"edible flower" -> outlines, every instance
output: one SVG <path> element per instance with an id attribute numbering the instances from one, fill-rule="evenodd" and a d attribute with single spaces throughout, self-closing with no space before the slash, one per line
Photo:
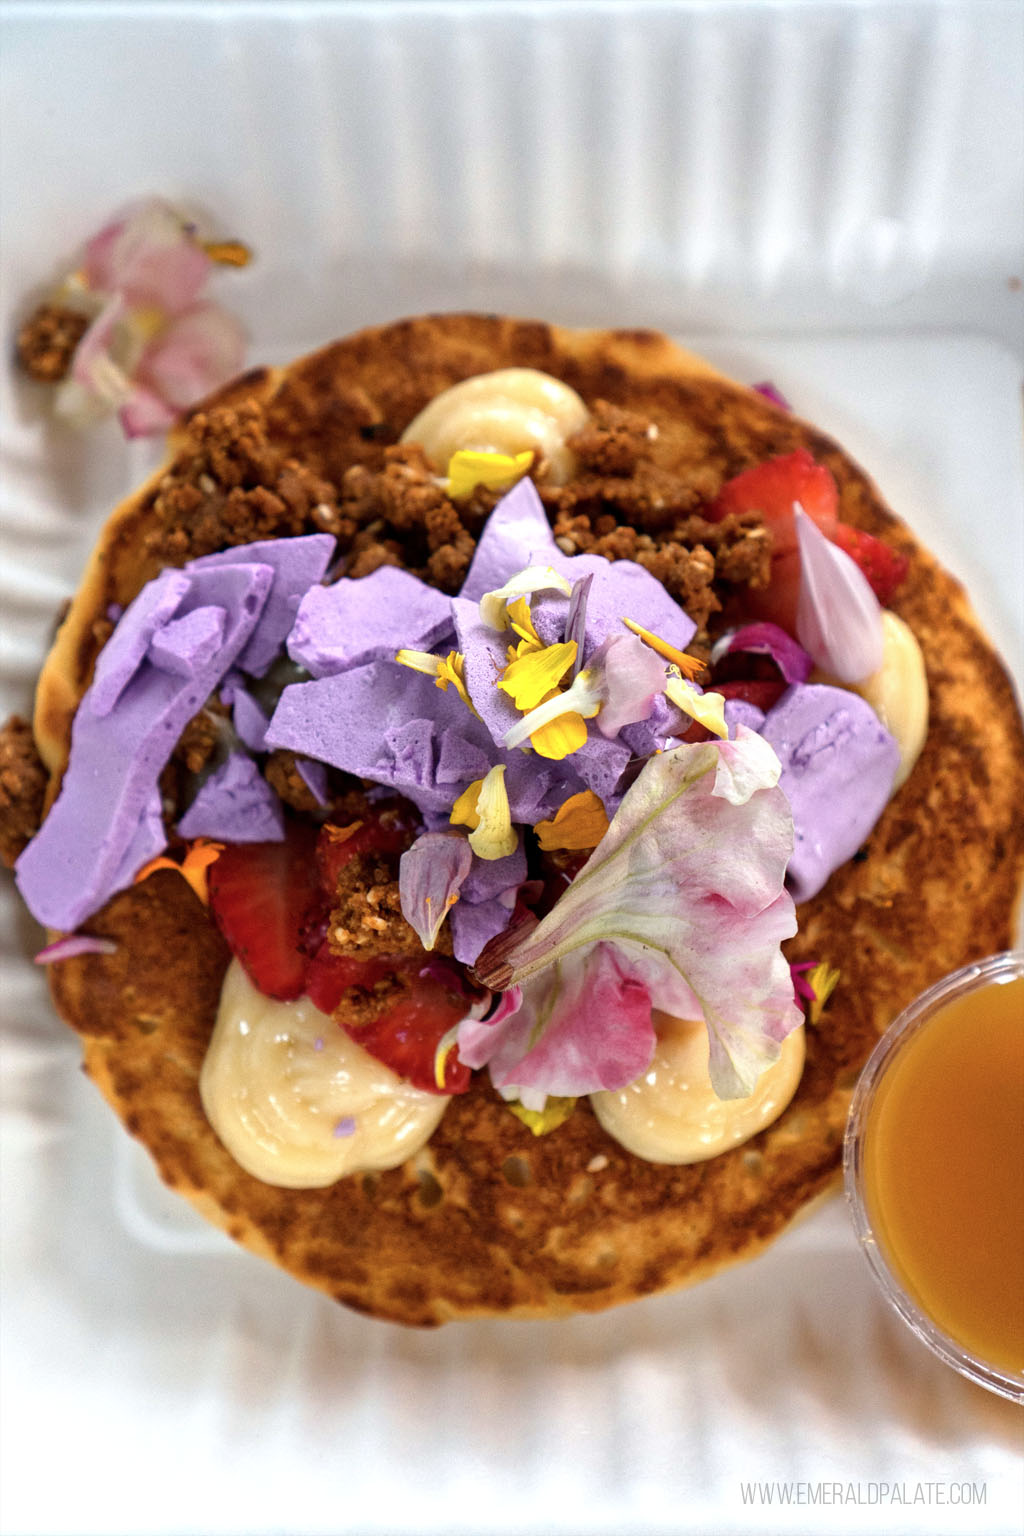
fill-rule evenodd
<path id="1" fill-rule="evenodd" d="M 538 647 L 530 644 L 525 653 L 510 662 L 497 685 L 509 695 L 518 709 L 529 712 L 543 700 L 549 697 L 576 658 L 577 652 L 576 641 Z"/>
<path id="2" fill-rule="evenodd" d="M 577 1100 L 575 1096 L 552 1096 L 547 1097 L 544 1107 L 539 1110 L 528 1109 L 522 1102 L 510 1101 L 508 1107 L 515 1116 L 530 1129 L 535 1137 L 547 1134 L 561 1125 L 570 1117 L 576 1106 Z"/>
<path id="3" fill-rule="evenodd" d="M 86 954 L 114 954 L 118 946 L 114 941 L 97 936 L 78 934 L 64 935 L 48 944 L 34 955 L 33 960 L 35 964 L 44 965 L 58 962 Z"/>
<path id="4" fill-rule="evenodd" d="M 815 523 L 794 502 L 794 516 L 801 561 L 801 574 L 797 613 L 797 637 L 817 665 L 844 683 L 858 683 L 881 668 L 883 657 L 883 632 L 880 605 L 866 578 L 853 559 L 822 533 Z"/>
<path id="5" fill-rule="evenodd" d="M 792 685 L 806 683 L 812 669 L 812 659 L 808 652 L 780 626 L 766 621 L 744 626 L 723 637 L 716 645 L 712 653 L 712 662 L 717 663 L 724 655 L 739 652 L 768 655 L 775 664 L 785 682 Z"/>
<path id="6" fill-rule="evenodd" d="M 433 950 L 440 929 L 451 907 L 458 901 L 460 889 L 472 867 L 473 853 L 468 841 L 460 835 L 440 833 L 424 833 L 402 854 L 399 865 L 399 891 L 402 914 L 417 933 L 425 950 Z"/>
<path id="7" fill-rule="evenodd" d="M 723 739 L 727 738 L 729 733 L 724 714 L 725 696 L 713 691 L 701 692 L 680 677 L 670 676 L 665 688 L 666 697 L 685 713 L 714 734 Z"/>
<path id="8" fill-rule="evenodd" d="M 531 566 L 520 571 L 500 587 L 487 592 L 479 599 L 480 620 L 490 628 L 501 631 L 509 627 L 509 616 L 507 610 L 509 600 L 532 595 L 537 592 L 557 592 L 568 597 L 571 593 L 571 583 L 551 566 Z"/>
<path id="9" fill-rule="evenodd" d="M 511 750 L 563 715 L 574 713 L 584 720 L 598 716 L 598 728 L 605 737 L 614 737 L 624 725 L 646 719 L 651 711 L 655 695 L 665 690 L 665 670 L 642 643 L 630 635 L 610 635 L 594 654 L 589 665 L 580 672 L 567 690 L 554 695 L 533 709 L 504 736 L 504 745 Z"/>
<path id="10" fill-rule="evenodd" d="M 541 820 L 535 827 L 540 848 L 544 851 L 563 850 L 589 850 L 597 846 L 608 829 L 609 819 L 603 803 L 593 791 L 585 790 L 569 797 L 558 810 L 553 818 Z"/>
<path id="11" fill-rule="evenodd" d="M 183 859 L 179 862 L 165 856 L 160 856 L 150 860 L 139 869 L 134 878 L 134 883 L 138 884 L 159 869 L 170 869 L 183 876 L 204 906 L 208 905 L 208 870 L 222 852 L 224 844 L 200 837 L 194 840 L 187 848 Z"/>
<path id="12" fill-rule="evenodd" d="M 459 450 L 449 459 L 446 492 L 451 499 L 461 499 L 469 496 L 478 487 L 506 491 L 530 470 L 535 456 L 532 449 L 513 455 L 487 451 Z"/>
<path id="13" fill-rule="evenodd" d="M 245 337 L 239 322 L 219 306 L 199 299 L 215 263 L 243 266 L 249 254 L 239 242 L 203 243 L 193 224 L 166 202 L 151 198 L 136 205 L 88 242 L 81 264 L 54 297 L 57 303 L 89 312 L 91 321 L 73 355 L 70 375 L 58 389 L 57 409 L 79 422 L 115 411 L 128 438 L 164 432 L 182 411 L 239 372 L 244 359 Z"/>
<path id="14" fill-rule="evenodd" d="M 651 1009 L 706 1021 L 710 1044 L 710 1073 L 716 1093 L 723 1098 L 747 1096 L 801 1017 L 780 943 L 796 931 L 795 909 L 783 882 L 792 847 L 792 818 L 778 782 L 779 759 L 762 739 L 741 725 L 736 740 L 683 746 L 648 760 L 593 855 L 547 916 L 529 934 L 502 934 L 477 960 L 477 977 L 487 987 L 521 986 L 523 1004 L 501 1027 L 464 1021 L 459 1034 L 460 1058 L 473 1068 L 487 1065 L 497 1089 L 516 1088 L 527 1107 L 539 1109 L 538 1095 L 565 1096 L 624 1086 L 647 1068 L 655 1046 Z"/>
<path id="15" fill-rule="evenodd" d="M 577 654 L 569 673 L 570 680 L 574 680 L 582 664 L 586 627 L 588 598 L 594 581 L 594 574 L 590 573 L 574 581 L 570 595 L 565 625 L 564 638 L 565 642 L 575 642 L 577 646 Z"/>
<path id="16" fill-rule="evenodd" d="M 456 801 L 450 816 L 452 825 L 462 824 L 471 828 L 468 841 L 472 851 L 484 860 L 496 860 L 507 856 L 515 851 L 518 845 L 518 835 L 512 824 L 508 796 L 504 781 L 505 765 L 497 764 L 481 779 L 475 780 Z"/>
<path id="17" fill-rule="evenodd" d="M 396 653 L 395 661 L 399 664 L 434 678 L 436 686 L 445 692 L 452 684 L 462 701 L 472 710 L 473 705 L 468 693 L 464 672 L 465 660 L 463 655 L 455 650 L 449 651 L 446 657 L 437 656 L 431 653 L 403 648 Z"/>
<path id="18" fill-rule="evenodd" d="M 808 1023 L 816 1026 L 820 1021 L 823 1009 L 835 989 L 841 975 L 840 969 L 829 966 L 827 962 L 821 961 L 814 967 L 806 978 L 806 983 L 812 994 L 807 1012 Z"/>
<path id="19" fill-rule="evenodd" d="M 705 664 L 698 658 L 686 654 L 629 618 L 624 617 L 622 622 L 648 646 L 678 669 L 682 676 L 691 679 L 697 678 L 705 669 Z"/>

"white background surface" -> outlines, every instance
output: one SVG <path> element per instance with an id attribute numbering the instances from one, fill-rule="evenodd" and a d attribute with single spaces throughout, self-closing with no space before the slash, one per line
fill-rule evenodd
<path id="1" fill-rule="evenodd" d="M 492 308 L 575 324 L 649 324 L 672 332 L 742 380 L 773 378 L 802 413 L 838 435 L 968 588 L 1019 680 L 1024 670 L 1024 502 L 1020 410 L 1024 76 L 1019 3 L 796 4 L 422 4 L 5 7 L 0 108 L 2 337 L 87 235 L 130 196 L 154 191 L 191 204 L 218 234 L 247 238 L 259 257 L 248 272 L 217 275 L 216 294 L 247 320 L 253 361 L 278 361 L 359 325 L 432 308 Z M 477 1323 L 420 1335 L 350 1315 L 237 1250 L 168 1195 L 77 1070 L 77 1043 L 55 1019 L 29 957 L 39 941 L 3 880 L 2 1353 L 0 1524 L 7 1536 L 48 1533 L 721 1532 L 1019 1532 L 1024 1515 L 1019 1411 L 947 1371 L 883 1307 L 837 1201 L 821 1209 L 756 1262 L 690 1292 L 559 1324 Z M 26 709 L 56 604 L 71 591 L 100 520 L 153 458 L 109 427 L 82 438 L 43 422 L 36 391 L 0 377 L 0 703 Z M 791 1484 L 789 1506 L 744 1503 L 743 1483 Z"/>

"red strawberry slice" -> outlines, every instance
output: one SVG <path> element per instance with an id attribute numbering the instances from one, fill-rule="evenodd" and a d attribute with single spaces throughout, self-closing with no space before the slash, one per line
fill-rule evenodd
<path id="1" fill-rule="evenodd" d="M 369 815 L 364 819 L 343 827 L 327 824 L 321 829 L 316 849 L 316 858 L 325 892 L 333 897 L 340 873 L 353 857 L 364 854 L 395 855 L 407 850 L 416 828 L 415 813 L 406 815 L 404 807 L 389 806 Z"/>
<path id="2" fill-rule="evenodd" d="M 264 994 L 283 1001 L 300 997 L 305 987 L 305 959 L 298 948 L 302 921 L 318 884 L 315 857 L 316 829 L 289 821 L 284 842 L 228 844 L 210 868 L 208 884 L 211 910 L 233 954 L 240 960 L 254 985 Z"/>
<path id="3" fill-rule="evenodd" d="M 343 1025 L 350 1037 L 376 1058 L 414 1086 L 429 1092 L 452 1094 L 464 1092 L 470 1085 L 471 1074 L 453 1048 L 446 1056 L 443 1087 L 439 1088 L 435 1075 L 436 1052 L 442 1037 L 468 1013 L 468 1001 L 453 972 L 447 984 L 436 964 L 412 978 L 408 992 L 374 1021 L 363 1025 Z"/>
<path id="4" fill-rule="evenodd" d="M 773 556 L 777 558 L 797 549 L 793 505 L 796 501 L 825 534 L 831 537 L 838 521 L 838 491 L 833 477 L 826 467 L 817 463 L 807 449 L 799 448 L 792 453 L 756 464 L 725 483 L 707 514 L 711 521 L 720 521 L 730 513 L 758 512 L 773 536 Z"/>
<path id="5" fill-rule="evenodd" d="M 387 957 L 376 957 L 371 960 L 333 953 L 324 940 L 314 956 L 305 963 L 305 991 L 313 1003 L 326 1014 L 332 1014 L 338 1008 L 345 990 L 354 986 L 371 988 L 380 981 L 394 974 L 397 962 Z"/>
<path id="6" fill-rule="evenodd" d="M 773 707 L 789 685 L 783 680 L 752 679 L 711 684 L 712 690 L 721 694 L 727 699 L 737 699 L 753 704 L 766 712 Z"/>
<path id="7" fill-rule="evenodd" d="M 829 537 L 852 558 L 864 574 L 880 603 L 886 605 L 909 571 L 909 559 L 875 536 L 840 522 Z"/>

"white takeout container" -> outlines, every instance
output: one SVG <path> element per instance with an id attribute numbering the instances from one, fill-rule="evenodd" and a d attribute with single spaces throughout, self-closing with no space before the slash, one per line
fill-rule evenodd
<path id="1" fill-rule="evenodd" d="M 131 196 L 156 192 L 191 207 L 219 234 L 246 239 L 258 255 L 250 270 L 217 275 L 217 296 L 246 320 L 253 361 L 277 362 L 362 325 L 432 309 L 491 309 L 579 325 L 649 325 L 669 332 L 743 381 L 774 380 L 800 413 L 840 438 L 939 557 L 961 577 L 1019 681 L 1024 670 L 1021 418 L 1024 73 L 1018 0 L 908 0 L 649 3 L 211 3 L 2 5 L 2 333 L 6 358 L 17 321 L 88 236 Z M 476 1322 L 418 1334 L 347 1313 L 236 1248 L 170 1196 L 79 1071 L 77 1041 L 56 1019 L 32 956 L 41 939 L 3 880 L 2 1345 L 0 1525 L 12 1533 L 258 1533 L 584 1533 L 1011 1532 L 1023 1520 L 1015 1410 L 954 1375 L 910 1335 L 876 1292 L 839 1199 L 820 1207 L 760 1259 L 690 1291 L 556 1324 Z M 82 435 L 40 418 L 39 392 L 0 370 L 0 706 L 25 711 L 58 605 L 73 589 L 101 520 L 158 456 L 106 425 Z"/>

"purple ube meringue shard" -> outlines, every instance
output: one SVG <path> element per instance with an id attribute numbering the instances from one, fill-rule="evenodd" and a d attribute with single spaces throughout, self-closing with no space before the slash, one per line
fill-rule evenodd
<path id="1" fill-rule="evenodd" d="M 311 587 L 301 601 L 295 622 L 287 639 L 288 655 L 316 678 L 328 677 L 377 660 L 393 661 L 399 649 L 430 651 L 452 634 L 451 599 L 406 571 L 386 565 L 369 575 L 355 580 L 344 577 L 329 587 Z"/>
<path id="2" fill-rule="evenodd" d="M 787 885 L 798 903 L 817 895 L 833 872 L 850 859 L 870 833 L 889 798 L 899 762 L 899 750 L 893 737 L 883 728 L 871 707 L 857 694 L 824 684 L 791 687 L 767 714 L 758 733 L 773 747 L 783 768 L 779 784 L 791 804 L 794 826 L 794 847 L 787 871 Z"/>
<path id="3" fill-rule="evenodd" d="M 177 611 L 164 615 L 167 623 L 203 608 L 223 608 L 227 620 L 221 646 L 189 677 L 180 677 L 143 658 L 107 713 L 97 715 L 89 688 L 74 717 L 69 761 L 62 788 L 41 829 L 16 862 L 16 881 L 29 909 L 40 922 L 70 932 L 132 878 L 137 868 L 166 845 L 159 817 L 158 779 L 183 729 L 240 654 L 252 634 L 274 580 L 275 570 L 260 562 L 243 563 L 239 551 L 234 562 L 188 569 L 188 586 Z M 147 602 L 138 604 L 147 625 L 153 609 Z M 120 623 L 133 624 L 134 603 Z M 128 638 L 121 643 L 127 655 L 135 650 Z"/>
<path id="4" fill-rule="evenodd" d="M 154 635 L 174 617 L 190 585 L 189 578 L 183 571 L 167 569 L 144 587 L 121 617 L 97 660 L 90 692 L 90 706 L 95 717 L 102 718 L 109 714 L 145 658 Z"/>
<path id="5" fill-rule="evenodd" d="M 254 763 L 245 753 L 235 751 L 214 770 L 201 786 L 191 806 L 178 822 L 178 831 L 184 839 L 203 837 L 234 843 L 284 841 L 283 816 L 279 800 Z"/>
<path id="6" fill-rule="evenodd" d="M 172 620 L 156 631 L 150 643 L 148 659 L 159 669 L 187 679 L 209 664 L 222 644 L 227 618 L 225 610 L 215 605 L 196 609 L 180 618 Z"/>
<path id="7" fill-rule="evenodd" d="M 185 567 L 186 572 L 214 569 L 238 563 L 258 563 L 270 567 L 274 578 L 257 627 L 238 658 L 237 665 L 252 676 L 263 677 L 275 659 L 293 626 L 300 603 L 307 591 L 322 579 L 334 555 L 336 540 L 331 534 L 312 534 L 291 538 L 262 540 L 198 558 Z"/>

